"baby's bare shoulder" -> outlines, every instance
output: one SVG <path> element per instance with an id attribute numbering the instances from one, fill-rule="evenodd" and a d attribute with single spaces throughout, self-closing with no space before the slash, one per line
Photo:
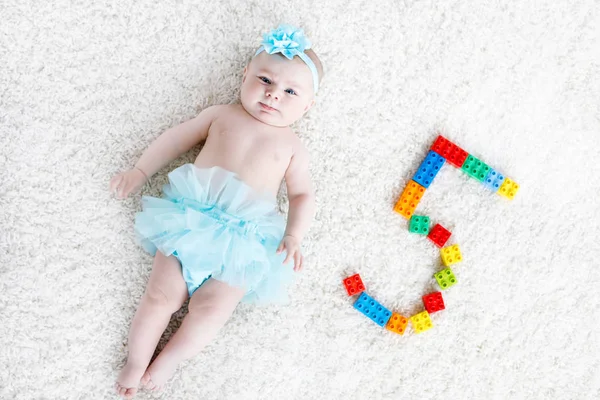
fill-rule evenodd
<path id="1" fill-rule="evenodd" d="M 290 127 L 287 135 L 286 135 L 290 144 L 293 146 L 294 153 L 307 153 L 308 151 L 306 147 L 302 141 L 296 133 L 295 133 Z"/>
<path id="2" fill-rule="evenodd" d="M 217 127 L 216 129 L 219 130 L 234 123 L 239 119 L 234 117 L 239 114 L 239 110 L 236 104 L 223 104 L 221 105 L 213 105 L 205 110 L 210 110 L 212 117 L 213 125 Z"/>
<path id="3" fill-rule="evenodd" d="M 214 105 L 209 107 L 209 108 L 213 114 L 217 117 L 229 115 L 234 112 L 238 112 L 236 105 L 234 104 L 222 104 L 220 105 Z"/>

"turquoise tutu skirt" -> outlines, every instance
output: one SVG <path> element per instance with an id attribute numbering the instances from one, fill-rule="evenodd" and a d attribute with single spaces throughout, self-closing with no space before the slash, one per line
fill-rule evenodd
<path id="1" fill-rule="evenodd" d="M 275 253 L 285 231 L 285 221 L 278 211 L 275 198 L 269 194 L 259 193 L 245 183 L 235 174 L 219 167 L 201 169 L 192 164 L 185 164 L 168 174 L 169 183 L 163 186 L 163 198 L 142 196 L 143 211 L 136 214 L 135 225 L 136 236 L 141 246 L 153 256 L 159 249 L 165 256 L 174 255 L 180 262 L 190 297 L 209 277 L 246 290 L 246 295 L 242 301 L 250 303 L 284 303 L 287 299 L 287 287 L 293 278 L 293 263 L 283 264 L 285 253 L 279 254 Z"/>

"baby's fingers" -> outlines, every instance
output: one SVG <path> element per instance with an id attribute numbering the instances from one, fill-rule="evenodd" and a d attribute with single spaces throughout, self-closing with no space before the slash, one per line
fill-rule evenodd
<path id="1" fill-rule="evenodd" d="M 124 178 L 119 184 L 117 188 L 117 197 L 120 199 L 124 199 L 128 197 L 128 196 L 132 191 L 133 185 L 130 179 Z"/>
<path id="2" fill-rule="evenodd" d="M 109 185 L 109 189 L 110 193 L 114 193 L 116 189 L 117 189 L 123 178 L 123 176 L 122 174 L 118 174 L 112 178 Z"/>
<path id="3" fill-rule="evenodd" d="M 278 254 L 282 252 L 284 250 L 285 246 L 283 241 L 282 241 L 279 246 L 276 252 Z"/>
<path id="4" fill-rule="evenodd" d="M 135 183 L 130 180 L 125 180 L 121 186 L 121 194 L 122 198 L 126 198 L 137 190 Z"/>
<path id="5" fill-rule="evenodd" d="M 120 199 L 124 199 L 128 197 L 130 191 L 128 187 L 120 187 L 118 191 L 118 195 Z"/>
<path id="6" fill-rule="evenodd" d="M 299 251 L 294 254 L 294 270 L 297 271 L 300 269 L 301 263 L 301 259 L 302 257 Z"/>
<path id="7" fill-rule="evenodd" d="M 287 264 L 295 253 L 291 252 L 288 249 L 287 254 L 287 255 L 284 261 L 283 260 L 283 264 Z"/>

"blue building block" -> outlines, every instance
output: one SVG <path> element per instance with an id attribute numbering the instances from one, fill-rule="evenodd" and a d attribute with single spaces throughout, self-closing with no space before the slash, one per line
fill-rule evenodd
<path id="1" fill-rule="evenodd" d="M 418 170 L 412 179 L 423 187 L 428 188 L 439 171 L 445 162 L 445 158 L 432 150 L 431 149 L 425 159 L 420 166 Z"/>
<path id="2" fill-rule="evenodd" d="M 392 315 L 392 313 L 371 297 L 364 292 L 362 292 L 358 299 L 355 302 L 353 307 L 368 317 L 376 323 L 382 327 L 386 325 Z"/>
<path id="3" fill-rule="evenodd" d="M 493 191 L 493 192 L 497 192 L 500 186 L 501 186 L 505 179 L 505 177 L 497 171 L 493 169 L 490 169 L 490 170 L 483 182 L 484 186 Z"/>

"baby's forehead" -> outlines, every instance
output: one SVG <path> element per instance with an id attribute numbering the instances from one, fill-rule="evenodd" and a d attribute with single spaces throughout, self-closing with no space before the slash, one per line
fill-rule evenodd
<path id="1" fill-rule="evenodd" d="M 252 64 L 256 70 L 271 74 L 275 76 L 279 79 L 291 80 L 300 84 L 311 84 L 312 80 L 312 76 L 309 69 L 299 57 L 295 57 L 291 60 L 279 54 L 270 55 L 263 52 L 252 60 Z"/>

